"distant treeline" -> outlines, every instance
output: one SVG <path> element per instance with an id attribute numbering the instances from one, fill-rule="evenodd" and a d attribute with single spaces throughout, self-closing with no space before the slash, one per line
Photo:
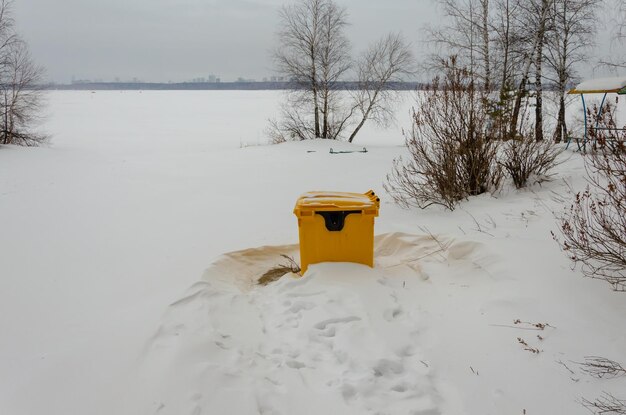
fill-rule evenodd
<path id="1" fill-rule="evenodd" d="M 284 90 L 299 89 L 296 84 L 288 82 L 266 82 L 260 81 L 258 82 L 193 82 L 171 83 L 127 82 L 84 82 L 69 84 L 51 84 L 40 86 L 36 89 L 57 90 Z M 403 91 L 426 90 L 431 87 L 431 83 L 413 82 L 394 82 L 389 84 L 390 89 Z M 359 90 L 357 82 L 349 81 L 336 83 L 332 89 L 341 90 Z M 550 83 L 543 85 L 543 89 L 553 91 L 557 90 L 557 85 Z M 567 84 L 571 89 L 575 85 L 572 81 Z M 528 89 L 532 93 L 534 85 L 529 85 Z"/>
<path id="2" fill-rule="evenodd" d="M 52 84 L 45 86 L 45 89 L 52 90 L 282 90 L 297 89 L 297 85 L 289 82 L 204 82 L 163 83 L 133 82 L 80 82 L 82 83 L 64 84 Z M 397 90 L 407 90 L 426 89 L 427 85 L 419 82 L 395 82 L 390 85 L 391 88 Z M 333 87 L 338 90 L 354 90 L 358 89 L 358 82 L 339 82 Z"/>

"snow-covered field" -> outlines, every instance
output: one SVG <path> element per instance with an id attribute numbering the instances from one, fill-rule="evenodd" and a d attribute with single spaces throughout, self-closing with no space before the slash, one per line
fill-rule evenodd
<path id="1" fill-rule="evenodd" d="M 319 141 L 264 146 L 266 119 L 276 113 L 280 92 L 98 92 L 51 92 L 45 130 L 52 135 L 51 145 L 37 148 L 0 147 L 0 414 L 195 414 L 496 414 L 586 414 L 581 398 L 595 399 L 605 391 L 626 400 L 626 378 L 597 380 L 583 373 L 578 363 L 593 354 L 626 364 L 626 297 L 602 282 L 586 279 L 572 267 L 549 233 L 556 228 L 553 211 L 560 211 L 569 203 L 568 186 L 582 189 L 584 169 L 579 155 L 568 150 L 554 180 L 519 191 L 507 186 L 498 195 L 473 198 L 452 213 L 438 209 L 404 210 L 394 205 L 381 186 L 394 158 L 405 153 L 401 129 L 408 126 L 409 97 L 398 109 L 398 125 L 383 131 L 368 126 L 352 145 Z M 380 216 L 376 221 L 375 269 L 355 264 L 317 264 L 302 279 L 290 274 L 267 286 L 254 285 L 254 279 L 283 260 L 278 254 L 297 255 L 297 221 L 291 210 L 299 194 L 311 190 L 366 191 L 372 188 L 382 198 Z M 329 154 L 329 149 L 359 149 L 366 145 L 369 153 Z"/>

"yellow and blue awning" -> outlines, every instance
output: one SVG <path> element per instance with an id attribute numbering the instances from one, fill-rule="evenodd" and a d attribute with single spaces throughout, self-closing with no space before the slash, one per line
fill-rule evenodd
<path id="1" fill-rule="evenodd" d="M 606 93 L 614 93 L 626 95 L 626 76 L 621 76 L 619 77 L 599 78 L 597 79 L 587 80 L 579 84 L 573 89 L 568 92 L 568 94 L 583 94 Z"/>

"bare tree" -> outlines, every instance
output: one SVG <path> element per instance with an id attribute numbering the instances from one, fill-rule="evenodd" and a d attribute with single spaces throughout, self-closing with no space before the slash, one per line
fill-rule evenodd
<path id="1" fill-rule="evenodd" d="M 337 139 L 346 137 L 348 129 L 354 127 L 348 138 L 351 143 L 369 118 L 382 124 L 391 119 L 393 103 L 397 97 L 392 88 L 394 82 L 413 72 L 413 59 L 408 46 L 398 34 L 391 34 L 371 46 L 358 63 L 356 70 L 358 78 L 357 91 L 348 97 L 340 89 L 338 84 L 355 65 L 350 55 L 350 44 L 344 32 L 347 21 L 346 10 L 338 6 L 331 0 L 300 0 L 294 5 L 283 7 L 280 14 L 282 30 L 278 34 L 279 45 L 274 54 L 276 69 L 292 81 L 293 87 L 281 109 L 281 120 L 271 120 L 268 133 L 274 143 L 292 139 L 307 139 L 314 138 Z"/>
<path id="2" fill-rule="evenodd" d="M 0 86 L 2 95 L 0 106 L 2 113 L 0 136 L 4 144 L 13 144 L 33 146 L 45 141 L 47 137 L 32 130 L 33 126 L 39 118 L 42 105 L 42 93 L 40 86 L 42 79 L 43 70 L 34 64 L 24 42 L 15 40 L 8 49 L 2 71 Z"/>
<path id="3" fill-rule="evenodd" d="M 585 59 L 584 51 L 592 45 L 596 22 L 595 19 L 597 7 L 602 0 L 552 0 L 552 9 L 551 16 L 553 29 L 551 34 L 546 40 L 545 61 L 553 74 L 547 77 L 556 84 L 559 103 L 557 118 L 557 124 L 554 134 L 554 140 L 558 143 L 567 138 L 568 134 L 565 116 L 565 110 L 566 106 L 565 97 L 566 88 L 575 75 L 574 66 Z"/>
<path id="4" fill-rule="evenodd" d="M 522 100 L 525 95 L 531 67 L 537 54 L 541 53 L 541 48 L 544 39 L 546 22 L 549 17 L 550 5 L 554 0 L 542 0 L 536 14 L 536 26 L 528 27 L 529 32 L 526 37 L 528 45 L 524 52 L 523 64 L 523 68 L 520 79 L 518 83 L 514 105 L 510 122 L 509 133 L 509 138 L 516 138 L 518 131 L 519 117 L 522 105 Z"/>
<path id="5" fill-rule="evenodd" d="M 531 69 L 535 67 L 536 113 L 535 139 L 541 140 L 543 136 L 542 75 L 542 54 L 544 38 L 548 29 L 548 20 L 551 0 L 439 0 L 445 19 L 444 24 L 429 31 L 431 41 L 445 50 L 444 55 L 451 54 L 458 55 L 462 64 L 467 66 L 472 74 L 480 81 L 486 90 L 490 91 L 499 88 L 499 93 L 497 97 L 490 94 L 488 98 L 492 106 L 491 114 L 493 123 L 510 138 L 517 137 L 522 109 L 525 104 Z M 434 60 L 440 62 L 438 54 Z"/>
<path id="6" fill-rule="evenodd" d="M 312 120 L 310 121 L 301 114 L 297 118 L 305 125 L 303 130 L 299 124 L 283 126 L 288 130 L 296 129 L 300 138 L 326 138 L 329 129 L 328 122 L 330 114 L 333 85 L 350 66 L 347 53 L 349 45 L 343 34 L 343 29 L 347 23 L 345 19 L 346 11 L 337 6 L 330 0 L 301 0 L 296 4 L 283 7 L 280 12 L 281 29 L 278 35 L 279 45 L 274 54 L 276 69 L 294 83 L 294 88 L 287 111 L 294 110 L 300 112 L 308 107 L 312 108 Z M 293 118 L 293 114 L 286 114 L 286 120 Z"/>
<path id="7" fill-rule="evenodd" d="M 612 26 L 611 30 L 613 34 L 611 49 L 622 47 L 626 47 L 626 3 L 622 0 L 615 0 L 608 3 L 607 6 L 612 16 L 607 23 Z M 599 64 L 614 71 L 626 69 L 626 57 L 618 49 L 617 53 L 613 53 L 611 56 L 601 60 Z"/>
<path id="8" fill-rule="evenodd" d="M 347 24 L 347 13 L 345 9 L 338 7 L 335 3 L 329 2 L 325 7 L 323 15 L 319 56 L 320 91 L 322 104 L 321 111 L 322 115 L 321 138 L 336 138 L 343 128 L 338 128 L 331 118 L 338 111 L 339 101 L 337 83 L 341 78 L 352 66 L 352 61 L 350 55 L 350 44 L 344 33 L 344 29 Z"/>
<path id="9" fill-rule="evenodd" d="M 481 82 L 485 89 L 490 90 L 492 83 L 492 71 L 490 47 L 490 0 L 438 0 L 437 4 L 441 7 L 446 20 L 444 24 L 438 27 L 431 27 L 427 29 L 429 41 L 438 47 L 444 48 L 446 56 L 454 55 L 460 64 L 467 67 L 472 77 L 476 77 Z M 431 61 L 431 66 L 437 69 L 442 69 L 440 65 L 442 61 L 440 54 L 436 53 Z"/>
<path id="10" fill-rule="evenodd" d="M 543 85 L 542 81 L 543 75 L 543 62 L 545 38 L 548 30 L 549 30 L 548 23 L 549 18 L 539 19 L 536 29 L 538 42 L 534 65 L 535 67 L 535 118 L 535 139 L 539 141 L 543 140 Z M 529 3 L 531 8 L 534 12 L 534 16 L 543 16 L 544 10 L 548 12 L 550 8 L 550 0 L 534 0 Z"/>
<path id="11" fill-rule="evenodd" d="M 404 77 L 415 73 L 414 66 L 414 59 L 409 47 L 400 34 L 389 34 L 371 46 L 358 63 L 358 90 L 353 95 L 355 102 L 354 106 L 360 119 L 347 141 L 352 142 L 366 121 L 370 119 L 381 125 L 386 125 L 393 117 L 393 103 L 397 101 L 397 91 L 393 90 L 394 82 L 402 81 Z"/>
<path id="12" fill-rule="evenodd" d="M 626 3 L 622 1 L 617 3 L 619 7 L 617 11 L 618 21 L 616 37 L 620 40 L 626 40 Z"/>
<path id="13" fill-rule="evenodd" d="M 494 34 L 494 50 L 492 62 L 495 71 L 499 74 L 497 78 L 501 89 L 501 93 L 510 87 L 513 83 L 521 54 L 519 50 L 522 43 L 520 34 L 519 21 L 514 17 L 521 13 L 522 9 L 518 0 L 496 0 L 493 4 L 494 8 L 492 25 Z"/>
<path id="14" fill-rule="evenodd" d="M 14 20 L 11 13 L 11 0 L 0 0 L 0 51 L 6 50 L 17 38 L 14 29 Z"/>
<path id="15" fill-rule="evenodd" d="M 6 0 L 0 0 L 0 122 L 0 144 L 14 144 L 31 146 L 39 144 L 47 137 L 32 130 L 38 119 L 42 105 L 42 93 L 40 88 L 42 80 L 43 69 L 35 65 L 28 51 L 27 44 L 14 33 L 14 22 L 11 15 L 11 3 Z"/>

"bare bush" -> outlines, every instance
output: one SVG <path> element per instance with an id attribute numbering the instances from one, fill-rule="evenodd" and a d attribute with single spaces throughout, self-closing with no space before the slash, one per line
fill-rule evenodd
<path id="1" fill-rule="evenodd" d="M 626 214 L 626 152 L 619 150 L 596 152 L 588 155 L 586 160 L 587 176 L 589 183 L 585 191 L 577 193 L 571 207 L 558 219 L 563 241 L 554 237 L 575 264 L 580 264 L 583 274 L 588 277 L 604 280 L 612 285 L 615 291 L 626 291 Z"/>
<path id="2" fill-rule="evenodd" d="M 531 176 L 547 176 L 551 170 L 559 164 L 557 158 L 562 151 L 550 142 L 544 141 L 538 141 L 531 137 L 515 140 L 511 140 L 503 145 L 502 158 L 501 165 L 511 178 L 518 189 L 526 186 Z"/>
<path id="3" fill-rule="evenodd" d="M 608 392 L 604 392 L 601 396 L 593 401 L 590 401 L 585 398 L 582 399 L 582 405 L 593 413 L 599 415 L 603 414 L 626 415 L 626 400 L 619 399 Z"/>
<path id="4" fill-rule="evenodd" d="M 585 363 L 579 363 L 583 371 L 591 376 L 599 379 L 604 378 L 614 378 L 624 376 L 626 376 L 626 370 L 620 363 L 603 357 L 595 356 L 585 356 Z"/>
<path id="5" fill-rule="evenodd" d="M 590 121 L 588 129 L 588 137 L 593 143 L 595 148 L 603 148 L 608 145 L 613 149 L 623 147 L 626 140 L 626 126 L 618 127 L 617 120 L 617 116 L 616 112 L 620 97 L 616 96 L 614 104 L 609 101 L 605 103 L 600 112 L 600 108 L 596 105 L 587 109 L 587 116 Z"/>
<path id="6" fill-rule="evenodd" d="M 456 58 L 444 63 L 445 73 L 443 78 L 435 78 L 430 89 L 417 97 L 417 108 L 413 113 L 412 131 L 406 135 L 405 140 L 411 157 L 406 163 L 402 158 L 394 160 L 392 172 L 387 177 L 385 188 L 396 202 L 406 207 L 413 206 L 425 208 L 431 205 L 440 205 L 452 210 L 460 200 L 497 189 L 501 184 L 502 171 L 497 161 L 498 142 L 485 135 L 487 119 L 486 97 L 484 91 L 476 85 L 469 71 L 456 65 Z"/>

